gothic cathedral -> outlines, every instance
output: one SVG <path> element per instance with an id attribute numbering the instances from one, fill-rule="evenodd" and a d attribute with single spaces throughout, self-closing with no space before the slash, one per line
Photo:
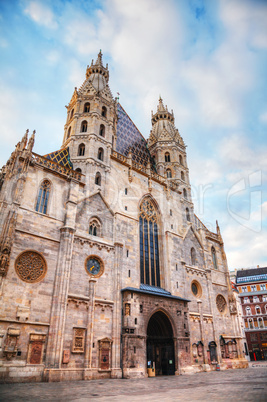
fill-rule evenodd
<path id="1" fill-rule="evenodd" d="M 194 213 L 185 144 L 176 126 L 173 111 L 169 111 L 160 97 L 156 112 L 152 114 L 150 135 L 146 141 L 110 89 L 108 66 L 103 66 L 101 51 L 96 61 L 87 67 L 85 82 L 75 90 L 68 106 L 62 146 L 59 150 L 42 156 L 33 152 L 35 132 L 29 137 L 28 129 L 0 173 L 0 379 L 5 382 L 20 381 L 56 381 L 107 378 L 133 378 L 151 375 L 176 375 L 204 370 L 246 367 L 235 303 L 230 283 L 223 241 L 218 224 L 216 233 L 210 232 Z"/>

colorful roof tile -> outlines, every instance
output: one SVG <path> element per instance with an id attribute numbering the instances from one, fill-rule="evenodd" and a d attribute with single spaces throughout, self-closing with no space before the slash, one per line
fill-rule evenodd
<path id="1" fill-rule="evenodd" d="M 70 160 L 69 149 L 68 147 L 67 147 L 48 154 L 44 155 L 44 157 L 57 163 L 62 166 L 72 169 L 73 169 L 73 166 Z"/>
<path id="2" fill-rule="evenodd" d="M 147 148 L 147 142 L 142 135 L 130 118 L 121 105 L 118 103 L 117 107 L 118 113 L 117 135 L 116 150 L 118 152 L 126 157 L 131 149 L 132 155 L 132 159 L 136 162 L 146 166 L 149 159 L 152 167 L 154 164 L 149 151 Z"/>

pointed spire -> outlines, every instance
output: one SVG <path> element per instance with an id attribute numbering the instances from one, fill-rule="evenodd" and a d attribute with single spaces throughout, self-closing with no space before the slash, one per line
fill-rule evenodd
<path id="1" fill-rule="evenodd" d="M 35 139 L 35 135 L 36 131 L 34 130 L 31 137 L 30 136 L 30 140 L 29 140 L 27 149 L 29 152 L 33 152 L 32 151 L 34 145 Z"/>
<path id="2" fill-rule="evenodd" d="M 102 55 L 101 48 L 99 54 L 98 52 L 98 57 L 95 64 L 101 66 L 103 66 L 102 61 Z"/>
<path id="3" fill-rule="evenodd" d="M 22 151 L 25 149 L 27 144 L 28 138 L 29 129 L 27 129 L 26 132 L 23 137 L 21 141 L 20 148 Z"/>
<path id="4" fill-rule="evenodd" d="M 216 221 L 216 228 L 217 234 L 220 238 L 221 236 L 221 234 L 219 225 L 217 219 Z"/>

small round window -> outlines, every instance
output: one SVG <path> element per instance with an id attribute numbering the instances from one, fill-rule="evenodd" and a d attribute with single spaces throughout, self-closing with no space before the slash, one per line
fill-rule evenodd
<path id="1" fill-rule="evenodd" d="M 201 296 L 202 292 L 201 286 L 197 281 L 193 281 L 191 284 L 191 290 L 194 295 L 194 296 L 199 297 Z"/>

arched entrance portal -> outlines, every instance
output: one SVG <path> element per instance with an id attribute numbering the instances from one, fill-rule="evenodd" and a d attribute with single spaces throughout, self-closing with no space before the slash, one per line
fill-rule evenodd
<path id="1" fill-rule="evenodd" d="M 162 311 L 158 311 L 150 318 L 147 329 L 147 361 L 152 363 L 156 370 L 156 375 L 174 375 L 175 373 L 174 343 L 173 338 L 173 333 L 172 326 L 169 319 Z"/>

